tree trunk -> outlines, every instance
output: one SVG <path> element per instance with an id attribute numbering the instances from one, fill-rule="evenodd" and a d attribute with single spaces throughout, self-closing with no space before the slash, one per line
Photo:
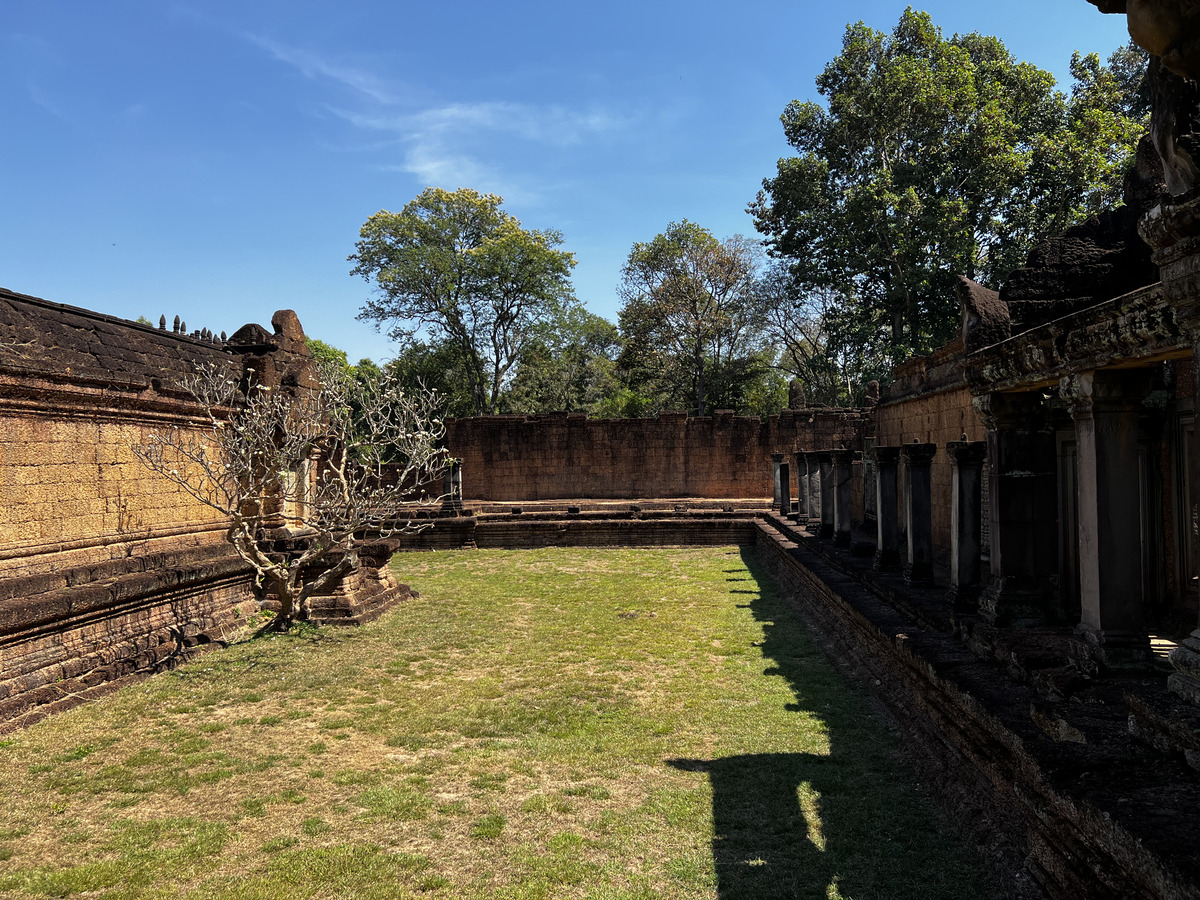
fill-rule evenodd
<path id="1" fill-rule="evenodd" d="M 296 591 L 288 578 L 270 577 L 268 583 L 269 589 L 278 599 L 280 607 L 274 618 L 263 630 L 278 631 L 286 631 L 291 625 L 295 619 L 296 609 Z"/>

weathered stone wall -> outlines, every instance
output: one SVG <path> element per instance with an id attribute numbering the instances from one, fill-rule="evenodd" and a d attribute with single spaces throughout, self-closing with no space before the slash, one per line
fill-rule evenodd
<path id="1" fill-rule="evenodd" d="M 856 410 L 815 409 L 785 412 L 768 420 L 720 413 L 712 417 L 689 417 L 682 413 L 666 413 L 655 418 L 590 420 L 586 415 L 532 416 L 501 416 L 452 420 L 447 423 L 447 442 L 451 455 L 462 459 L 464 500 L 522 501 L 577 498 L 622 499 L 686 497 L 713 498 L 769 498 L 772 494 L 771 453 L 823 447 L 860 448 L 868 418 Z M 797 497 L 793 471 L 791 497 Z"/>
<path id="2" fill-rule="evenodd" d="M 184 336 L 0 290 L 0 722 L 19 723 L 92 695 L 124 677 L 174 664 L 200 645 L 223 638 L 235 627 L 240 604 L 251 599 L 252 573 L 225 543 L 222 516 L 143 466 L 130 449 L 152 429 L 195 427 L 199 410 L 180 394 L 179 378 L 205 363 L 241 370 L 241 361 L 209 340 Z"/>
<path id="3" fill-rule="evenodd" d="M 986 438 L 986 428 L 973 407 L 971 393 L 964 381 L 961 370 L 962 344 L 957 340 L 928 357 L 916 358 L 895 369 L 895 382 L 890 385 L 876 410 L 875 439 L 876 446 L 897 446 L 914 443 L 935 443 L 939 448 L 931 463 L 931 492 L 934 553 L 943 556 L 949 555 L 952 489 L 950 460 L 945 450 L 945 443 L 963 440 L 980 442 Z"/>
<path id="4" fill-rule="evenodd" d="M 131 409 L 106 415 L 98 408 L 88 411 L 85 398 L 75 397 L 80 404 L 67 418 L 62 408 L 50 405 L 43 409 L 15 410 L 0 398 L 0 551 L 0 577 L 53 570 L 69 564 L 130 554 L 133 546 L 151 540 L 183 535 L 223 544 L 223 522 L 219 514 L 141 464 L 131 450 L 149 431 L 166 423 L 136 420 L 145 412 Z M 187 419 L 181 415 L 175 424 L 187 427 Z"/>

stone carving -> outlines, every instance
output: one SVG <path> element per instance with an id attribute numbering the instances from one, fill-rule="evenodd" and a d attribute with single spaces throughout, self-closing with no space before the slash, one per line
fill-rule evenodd
<path id="1" fill-rule="evenodd" d="M 1088 307 L 1158 281 L 1158 273 L 1149 249 L 1137 233 L 1138 220 L 1158 203 L 1164 191 L 1162 165 L 1149 140 L 1144 138 L 1139 146 L 1134 166 L 1127 175 L 1123 187 L 1124 205 L 1104 212 L 1058 235 L 1043 240 L 1031 251 L 1025 267 L 1014 271 L 998 295 L 1006 304 L 1014 321 L 1013 332 L 1037 326 L 1078 309 Z"/>
<path id="2" fill-rule="evenodd" d="M 961 307 L 961 335 L 964 346 L 968 352 L 994 344 L 1009 337 L 1011 330 L 1009 307 L 1001 300 L 998 292 L 989 289 L 964 276 L 959 276 L 957 289 Z"/>
<path id="3" fill-rule="evenodd" d="M 1154 144 L 1164 164 L 1167 188 L 1172 197 L 1183 195 L 1200 185 L 1200 75 L 1200 0 L 1088 0 L 1105 13 L 1126 14 L 1129 33 L 1135 42 L 1151 54 L 1149 77 L 1153 102 L 1151 132 Z"/>
<path id="4" fill-rule="evenodd" d="M 1180 322 L 1181 307 L 1170 302 L 1156 285 L 1072 314 L 1035 330 L 1017 335 L 1001 343 L 977 350 L 968 357 L 964 369 L 968 382 L 976 392 L 1013 389 L 1036 383 L 1058 381 L 1064 374 L 1101 368 L 1138 358 L 1183 354 L 1191 344 Z"/>
<path id="5" fill-rule="evenodd" d="M 863 400 L 863 406 L 868 408 L 878 405 L 880 398 L 880 384 L 878 380 L 872 380 L 867 383 Z"/>
<path id="6" fill-rule="evenodd" d="M 804 384 L 800 379 L 796 378 L 789 381 L 789 393 L 788 408 L 791 410 L 802 410 L 807 408 Z"/>
<path id="7" fill-rule="evenodd" d="M 1173 196 L 1180 196 L 1200 185 L 1200 83 L 1180 77 L 1156 57 L 1152 56 L 1148 72 L 1153 106 L 1151 125 L 1151 137 L 1163 165 L 1166 191 Z"/>
<path id="8" fill-rule="evenodd" d="M 1155 56 L 1160 57 L 1170 70 L 1185 78 L 1200 80 L 1200 0 L 1088 0 L 1103 13 L 1126 14 L 1129 33 L 1135 42 Z"/>

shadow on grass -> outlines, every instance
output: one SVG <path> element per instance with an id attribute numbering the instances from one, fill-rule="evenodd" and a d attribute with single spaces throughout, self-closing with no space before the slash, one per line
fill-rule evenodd
<path id="1" fill-rule="evenodd" d="M 712 786 L 714 819 L 712 849 L 720 900 L 765 900 L 769 898 L 829 898 L 839 875 L 826 855 L 826 841 L 839 839 L 830 832 L 829 812 L 819 800 L 819 814 L 807 815 L 800 802 L 801 792 L 813 796 L 820 793 L 822 758 L 813 754 L 745 754 L 714 760 L 670 759 L 669 764 L 681 770 L 707 772 Z"/>
<path id="2" fill-rule="evenodd" d="M 908 777 L 892 749 L 895 743 L 883 726 L 869 717 L 863 700 L 851 692 L 822 656 L 799 619 L 749 549 L 742 550 L 743 563 L 762 588 L 746 606 L 763 627 L 762 654 L 772 664 L 763 674 L 786 678 L 796 701 L 785 708 L 810 720 L 801 727 L 824 726 L 829 753 L 776 753 L 748 754 L 710 760 L 675 759 L 667 762 L 679 770 L 707 773 L 712 787 L 714 816 L 712 851 L 720 900 L 772 900 L 776 898 L 957 898 L 983 895 L 963 847 L 938 832 L 933 820 L 903 780 Z"/>

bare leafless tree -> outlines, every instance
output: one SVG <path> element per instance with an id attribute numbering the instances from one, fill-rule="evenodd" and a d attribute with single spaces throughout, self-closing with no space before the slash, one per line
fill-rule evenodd
<path id="1" fill-rule="evenodd" d="M 365 535 L 374 539 L 428 527 L 414 518 L 418 508 L 441 502 L 440 492 L 428 493 L 447 463 L 443 426 L 437 414 L 439 400 L 432 391 L 405 392 L 387 371 L 358 375 L 334 364 L 320 366 L 320 387 L 277 389 L 255 382 L 251 371 L 248 385 L 231 370 L 208 364 L 182 384 L 202 409 L 202 424 L 152 432 L 132 451 L 149 467 L 228 519 L 227 540 L 255 570 L 264 593 L 277 599 L 280 607 L 269 628 L 285 629 L 297 618 L 306 618 L 308 598 L 334 587 L 341 578 L 359 567 L 358 549 Z"/>

